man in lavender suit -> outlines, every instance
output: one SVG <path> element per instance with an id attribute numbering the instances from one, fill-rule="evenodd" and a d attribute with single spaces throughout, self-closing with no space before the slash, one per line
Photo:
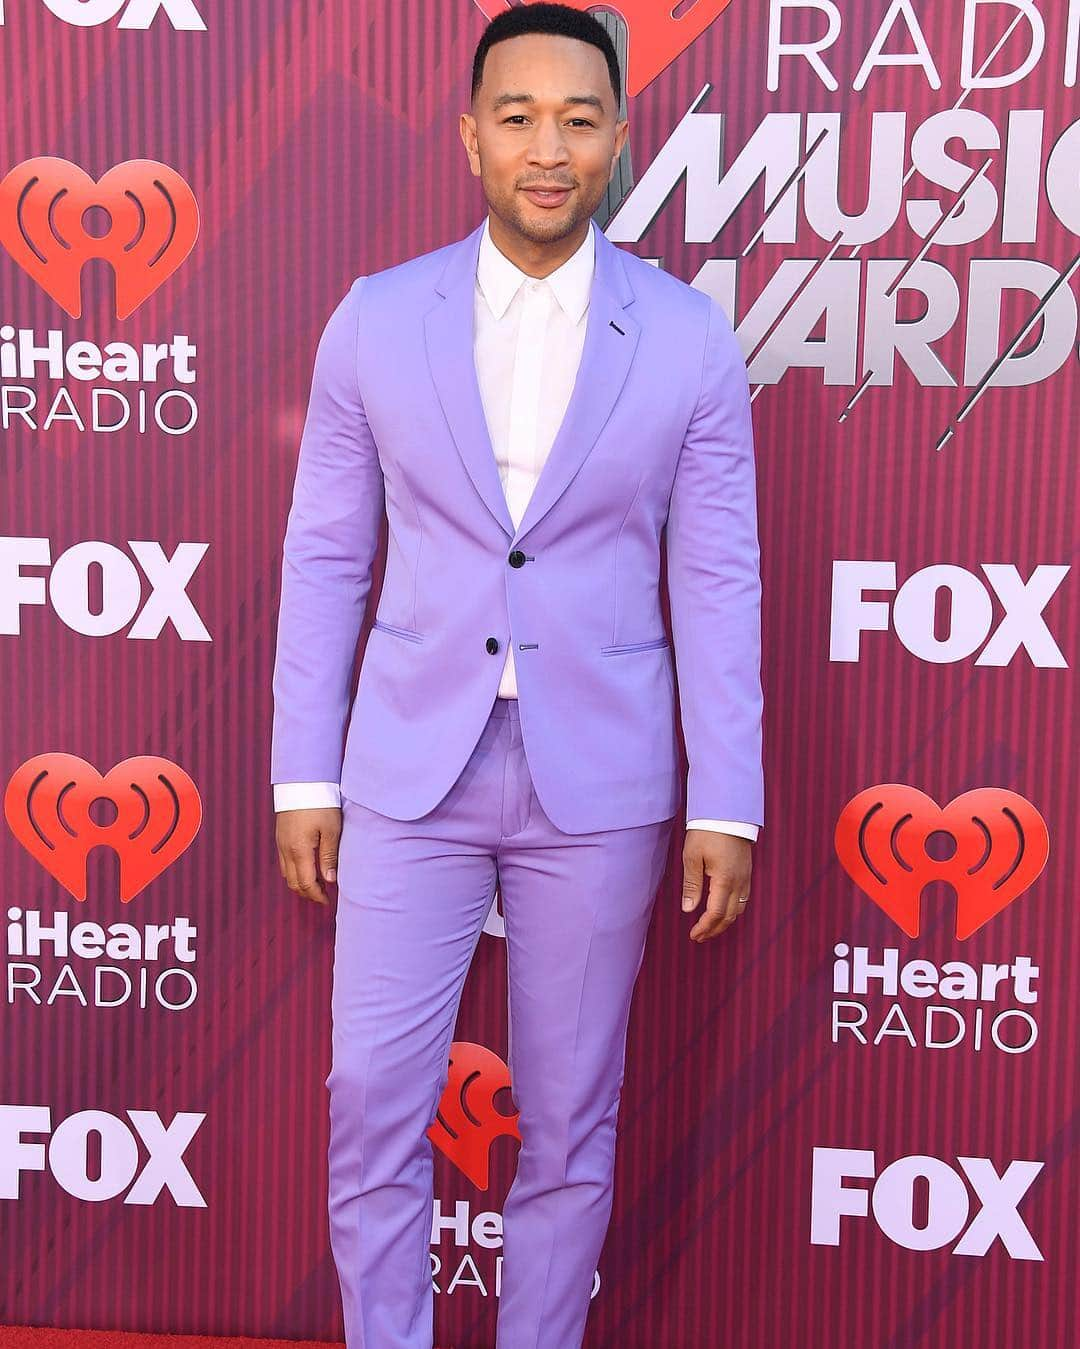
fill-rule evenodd
<path id="1" fill-rule="evenodd" d="M 583 11 L 539 2 L 502 12 L 485 30 L 474 57 L 472 111 L 461 116 L 462 139 L 490 210 L 466 238 L 352 282 L 320 339 L 285 540 L 274 691 L 272 767 L 281 871 L 293 891 L 325 904 L 324 882 L 338 881 L 330 1087 L 330 1223 L 349 1349 L 431 1349 L 434 1300 L 429 1262 L 433 1162 L 427 1132 L 444 1087 L 461 989 L 498 883 L 507 937 L 511 1087 L 522 1139 L 515 1180 L 503 1204 L 504 1258 L 497 1327 L 499 1349 L 572 1349 L 582 1343 L 594 1274 L 610 1218 L 616 1129 L 630 1002 L 683 788 L 677 753 L 674 673 L 688 759 L 683 910 L 706 906 L 688 935 L 701 942 L 728 928 L 748 903 L 752 842 L 763 819 L 758 552 L 753 444 L 746 367 L 728 318 L 712 298 L 611 244 L 593 221 L 626 139 L 617 58 L 605 29 Z M 351 712 L 348 688 L 384 512 L 389 541 L 385 574 Z M 665 550 L 674 653 L 662 624 L 660 553 Z"/>

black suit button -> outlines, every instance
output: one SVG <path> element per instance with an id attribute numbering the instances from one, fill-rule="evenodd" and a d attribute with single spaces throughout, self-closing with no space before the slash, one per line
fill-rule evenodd
<path id="1" fill-rule="evenodd" d="M 499 649 L 499 641 L 493 636 L 489 636 L 486 641 L 486 650 L 491 654 L 497 653 Z"/>
<path id="2" fill-rule="evenodd" d="M 509 564 L 515 568 L 519 568 L 525 564 L 526 556 L 519 548 L 511 551 L 508 557 Z"/>

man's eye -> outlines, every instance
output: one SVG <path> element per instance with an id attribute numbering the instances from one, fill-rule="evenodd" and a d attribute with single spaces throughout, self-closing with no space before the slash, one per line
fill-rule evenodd
<path id="1" fill-rule="evenodd" d="M 510 123 L 521 122 L 525 120 L 526 115 L 522 114 L 515 114 L 503 119 L 504 123 Z M 571 118 L 570 122 L 592 128 L 595 124 L 587 118 Z"/>

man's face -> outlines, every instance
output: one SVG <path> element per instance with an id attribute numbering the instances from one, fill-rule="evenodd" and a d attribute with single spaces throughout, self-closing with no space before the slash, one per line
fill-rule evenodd
<path id="1" fill-rule="evenodd" d="M 480 177 L 490 209 L 509 228 L 535 244 L 553 243 L 566 237 L 590 219 L 602 201 L 626 137 L 627 121 L 617 121 L 617 109 L 605 58 L 598 48 L 576 39 L 552 34 L 524 34 L 494 44 L 486 55 L 482 82 L 470 114 L 462 114 L 461 129 L 473 174 Z"/>

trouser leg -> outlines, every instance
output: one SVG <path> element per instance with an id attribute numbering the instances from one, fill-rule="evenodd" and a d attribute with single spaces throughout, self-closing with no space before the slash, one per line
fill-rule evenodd
<path id="1" fill-rule="evenodd" d="M 611 1215 L 617 1117 L 624 1067 L 629 1012 L 657 890 L 667 858 L 673 821 L 583 835 L 561 834 L 546 817 L 531 786 L 515 713 L 506 774 L 517 784 L 517 821 L 506 819 L 498 854 L 500 889 L 508 949 L 511 1077 L 521 1139 L 516 1176 L 503 1206 L 504 1258 L 497 1338 L 499 1349 L 574 1349 L 582 1343 L 594 1276 Z"/>
<path id="2" fill-rule="evenodd" d="M 431 1349 L 433 1301 L 430 1262 L 433 1185 L 432 1143 L 426 1135 L 447 1079 L 449 1054 L 463 985 L 495 888 L 494 855 L 505 758 L 506 718 L 492 717 L 458 782 L 437 809 L 418 821 L 395 821 L 350 800 L 344 801 L 332 994 L 332 1067 L 326 1083 L 330 1091 L 329 1206 L 331 1244 L 340 1282 L 348 1349 Z"/>

